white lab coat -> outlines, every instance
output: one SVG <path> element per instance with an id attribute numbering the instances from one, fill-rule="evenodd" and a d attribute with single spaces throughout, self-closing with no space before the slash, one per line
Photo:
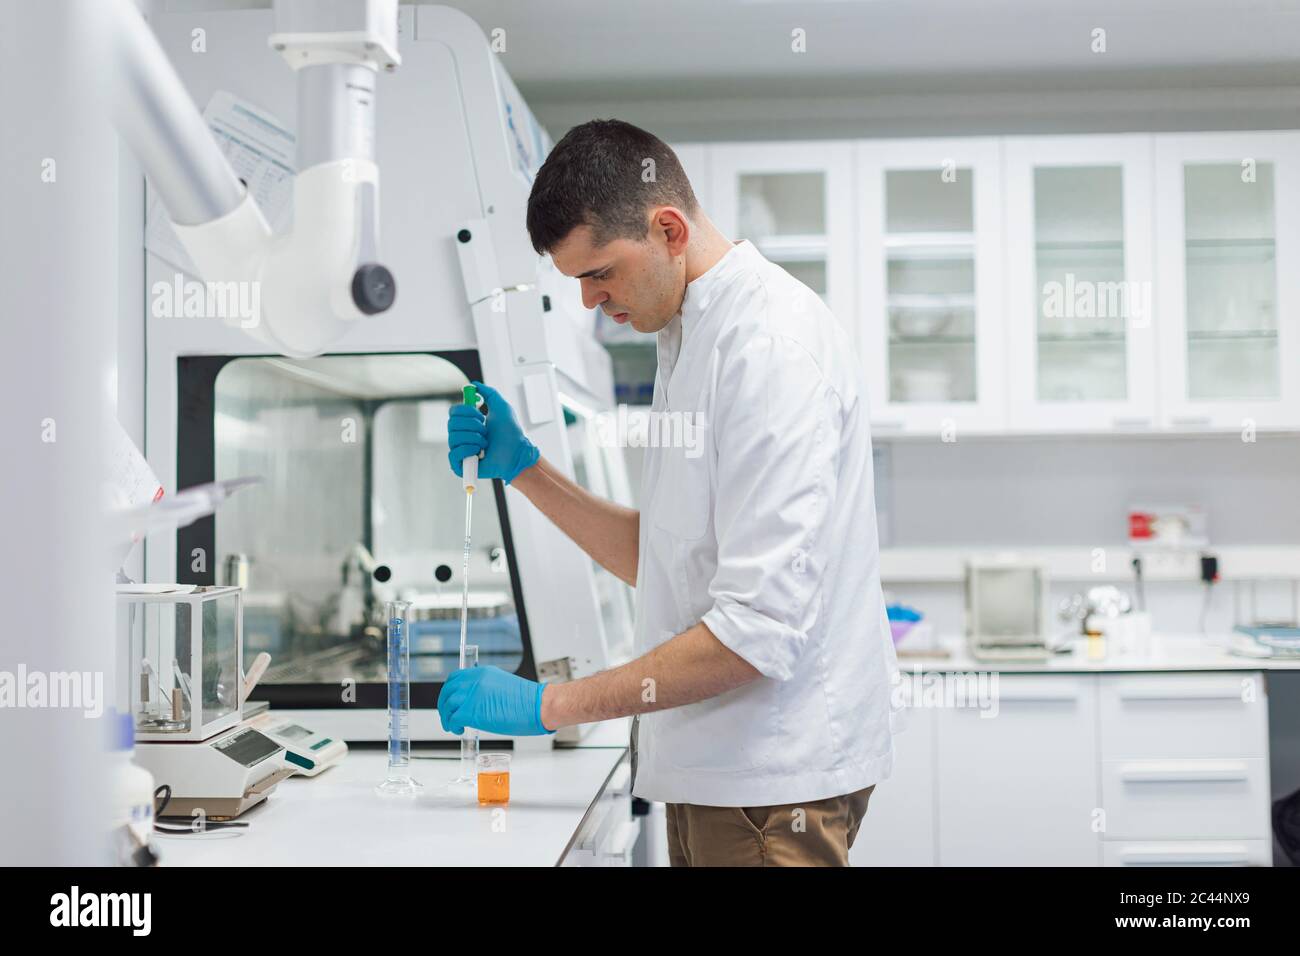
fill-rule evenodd
<path id="1" fill-rule="evenodd" d="M 721 806 L 760 806 L 810 801 L 854 792 L 888 778 L 894 761 L 890 722 L 897 666 L 881 590 L 868 409 L 864 375 L 849 337 L 818 297 L 744 241 L 688 286 L 682 310 L 657 336 L 658 366 L 642 483 L 635 652 L 644 653 L 702 620 L 715 636 L 764 675 L 758 680 L 712 699 L 639 717 L 635 794 L 648 800 Z M 679 413 L 703 428 L 694 447 L 681 447 L 692 434 Z"/>

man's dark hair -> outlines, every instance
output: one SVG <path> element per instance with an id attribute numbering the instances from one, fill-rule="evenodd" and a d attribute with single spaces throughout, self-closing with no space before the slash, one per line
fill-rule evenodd
<path id="1" fill-rule="evenodd" d="M 554 249 L 577 225 L 590 225 L 596 245 L 618 238 L 644 239 L 648 233 L 647 210 L 654 206 L 672 205 L 691 215 L 699 207 L 689 181 L 672 149 L 650 133 L 621 120 L 593 120 L 570 130 L 554 147 L 536 176 L 529 197 L 526 222 L 532 245 L 539 254 Z"/>

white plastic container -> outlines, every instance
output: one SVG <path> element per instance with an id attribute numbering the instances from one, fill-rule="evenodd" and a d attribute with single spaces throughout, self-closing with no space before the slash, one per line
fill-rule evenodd
<path id="1" fill-rule="evenodd" d="M 113 734 L 109 786 L 112 829 L 115 833 L 122 826 L 128 826 L 139 844 L 147 844 L 153 832 L 154 794 L 155 786 L 152 774 L 135 764 L 132 759 L 134 748 L 134 718 L 129 714 L 112 714 Z"/>

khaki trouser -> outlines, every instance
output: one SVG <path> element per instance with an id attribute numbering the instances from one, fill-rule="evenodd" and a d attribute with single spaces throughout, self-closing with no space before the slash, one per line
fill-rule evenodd
<path id="1" fill-rule="evenodd" d="M 848 866 L 848 849 L 853 845 L 875 785 L 851 794 L 814 801 L 776 806 L 744 808 L 703 806 L 688 804 L 666 804 L 669 860 L 673 866 Z"/>

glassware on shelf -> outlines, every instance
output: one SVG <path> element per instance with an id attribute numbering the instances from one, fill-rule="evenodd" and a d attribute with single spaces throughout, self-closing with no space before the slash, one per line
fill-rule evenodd
<path id="1" fill-rule="evenodd" d="M 1184 188 L 1187 397 L 1193 400 L 1274 399 L 1280 395 L 1280 351 L 1276 310 L 1277 292 L 1274 192 L 1274 168 L 1272 162 L 1259 161 L 1249 163 L 1189 163 L 1184 166 Z"/>
<path id="2" fill-rule="evenodd" d="M 947 178 L 940 169 L 926 170 L 888 170 L 885 175 L 885 237 L 889 388 L 891 402 L 961 402 L 976 400 L 976 342 L 973 175 L 970 169 L 956 169 Z"/>
<path id="3" fill-rule="evenodd" d="M 821 297 L 827 295 L 827 260 L 829 253 L 826 206 L 826 176 L 821 171 L 749 173 L 738 176 L 738 238 L 751 241 L 767 259 L 779 265 Z"/>
<path id="4" fill-rule="evenodd" d="M 1042 167 L 1034 169 L 1034 223 L 1036 295 L 1038 306 L 1036 340 L 1038 400 L 1051 402 L 1122 401 L 1127 398 L 1127 331 L 1132 320 L 1142 317 L 1149 304 L 1145 288 L 1126 280 L 1123 207 L 1123 172 L 1119 165 L 1100 166 Z"/>

